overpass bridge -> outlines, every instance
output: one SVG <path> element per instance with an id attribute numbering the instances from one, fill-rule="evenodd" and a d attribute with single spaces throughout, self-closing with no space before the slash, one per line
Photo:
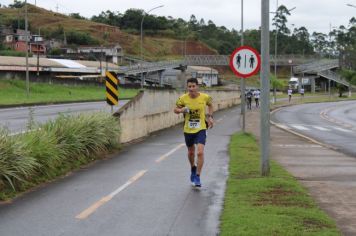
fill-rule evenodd
<path id="1" fill-rule="evenodd" d="M 188 66 L 229 66 L 229 60 L 230 55 L 186 55 L 183 59 L 179 60 L 164 61 L 154 62 L 146 62 L 138 61 L 138 63 L 133 65 L 120 67 L 118 72 L 120 77 L 126 77 L 138 80 L 140 80 L 143 85 L 145 82 L 158 84 L 161 86 L 166 85 L 170 86 L 169 81 L 164 81 L 162 77 L 163 71 L 169 69 L 178 69 L 183 71 Z M 315 57 L 306 56 L 298 55 L 280 55 L 276 57 L 271 54 L 270 59 L 271 65 L 284 66 L 293 66 L 302 64 L 310 62 L 316 59 Z M 150 74 L 157 74 L 156 79 L 150 77 Z"/>
<path id="2" fill-rule="evenodd" d="M 160 62 L 142 63 L 142 62 L 133 66 L 125 67 L 120 67 L 121 73 L 125 76 L 132 76 L 139 80 L 143 83 L 147 82 L 162 85 L 171 85 L 169 81 L 164 81 L 162 77 L 162 71 L 169 69 L 174 69 L 185 70 L 186 66 L 229 66 L 229 55 L 187 55 L 184 59 L 180 60 L 166 61 Z M 301 80 L 305 75 L 313 80 L 312 85 L 312 91 L 315 91 L 315 78 L 323 78 L 329 81 L 333 81 L 351 88 L 350 83 L 333 71 L 340 67 L 339 60 L 331 59 L 320 59 L 320 57 L 296 55 L 280 55 L 276 57 L 271 54 L 270 59 L 271 66 L 275 64 L 278 66 L 292 66 L 293 74 L 298 76 Z M 157 79 L 147 76 L 151 73 L 158 73 Z"/>

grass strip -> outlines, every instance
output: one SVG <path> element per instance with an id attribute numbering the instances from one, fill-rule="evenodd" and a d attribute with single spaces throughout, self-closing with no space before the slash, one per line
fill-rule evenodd
<path id="1" fill-rule="evenodd" d="M 229 148 L 230 154 L 229 178 L 228 179 L 223 212 L 221 218 L 221 235 L 252 235 L 284 235 L 340 235 L 334 221 L 327 216 L 316 204 L 313 199 L 309 196 L 305 188 L 300 185 L 297 180 L 274 161 L 270 161 L 271 169 L 270 177 L 261 177 L 260 172 L 260 152 L 255 138 L 250 134 L 237 133 L 232 137 Z"/>
<path id="2" fill-rule="evenodd" d="M 104 101 L 106 98 L 106 91 L 104 86 L 95 86 L 91 85 L 83 86 L 71 86 L 55 84 L 31 82 L 30 85 L 30 96 L 27 98 L 25 81 L 19 80 L 0 80 L 0 105 L 30 104 L 39 103 L 70 102 L 77 101 L 100 100 Z M 138 93 L 139 89 L 123 89 L 119 87 L 119 99 L 129 99 L 133 97 Z"/>

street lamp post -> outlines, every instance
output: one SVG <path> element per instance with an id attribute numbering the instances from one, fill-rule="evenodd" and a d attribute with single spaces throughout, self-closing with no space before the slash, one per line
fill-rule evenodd
<path id="1" fill-rule="evenodd" d="M 275 47 L 274 64 L 274 72 L 275 78 L 277 81 L 277 46 L 278 26 L 276 23 L 275 28 Z M 276 89 L 274 85 L 273 87 L 273 100 L 275 104 L 276 102 Z M 276 2 L 276 12 L 269 12 L 271 13 L 275 13 L 275 16 L 277 16 L 278 9 L 279 5 L 278 0 Z M 289 12 L 295 9 L 297 7 L 292 7 L 294 8 L 288 9 Z"/>
<path id="2" fill-rule="evenodd" d="M 261 157 L 260 155 L 261 163 L 261 176 L 268 176 L 270 172 L 269 158 L 270 150 L 270 142 L 269 144 L 270 136 L 270 124 L 269 95 L 270 91 L 269 76 L 270 71 L 269 44 L 270 40 L 269 35 L 269 0 L 261 0 L 261 63 L 262 61 L 260 74 L 261 78 L 261 101 L 260 122 L 260 126 L 261 140 L 260 144 L 261 150 Z"/>
<path id="3" fill-rule="evenodd" d="M 246 115 L 245 102 L 245 91 L 246 85 L 244 77 L 243 79 L 242 77 L 240 82 L 241 98 L 241 105 L 242 123 L 242 130 L 245 134 Z M 244 44 L 244 27 L 243 18 L 244 20 L 243 11 L 243 0 L 241 0 L 241 46 L 245 45 Z"/>
<path id="4" fill-rule="evenodd" d="M 150 12 L 158 8 L 160 8 L 164 6 L 165 5 L 161 5 L 156 7 L 155 7 L 146 12 L 144 10 L 143 12 L 143 16 L 141 21 L 141 25 L 140 29 L 141 37 L 140 49 L 141 53 L 141 60 L 143 60 L 143 24 L 145 16 L 149 14 L 149 12 Z"/>
<path id="5" fill-rule="evenodd" d="M 144 61 L 143 54 L 143 24 L 145 16 L 149 14 L 149 12 L 150 12 L 158 8 L 160 8 L 164 6 L 165 5 L 162 5 L 155 7 L 146 12 L 144 10 L 143 12 L 143 16 L 141 21 L 140 30 L 140 34 L 141 38 L 140 43 L 140 50 L 141 58 L 142 62 L 141 63 Z M 141 88 L 143 88 L 144 84 L 144 79 L 143 72 L 141 72 Z"/>
<path id="6" fill-rule="evenodd" d="M 28 56 L 29 46 L 28 48 L 29 41 L 28 24 L 28 15 L 27 4 L 27 0 L 25 0 L 25 29 L 26 41 L 25 39 L 26 45 L 26 79 L 26 93 L 28 98 L 30 93 L 29 76 L 29 69 Z"/>

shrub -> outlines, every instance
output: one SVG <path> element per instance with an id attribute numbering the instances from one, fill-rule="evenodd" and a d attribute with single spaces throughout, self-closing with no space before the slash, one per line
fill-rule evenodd
<path id="1" fill-rule="evenodd" d="M 10 136 L 6 130 L 1 129 L 0 132 L 0 191 L 2 186 L 9 185 L 15 190 L 15 183 L 27 181 L 25 179 L 31 176 L 35 173 L 36 169 L 39 165 L 34 157 L 28 156 L 25 148 L 23 143 L 19 142 L 15 136 Z"/>
<path id="2" fill-rule="evenodd" d="M 102 112 L 97 113 L 73 115 L 61 115 L 54 120 L 50 121 L 43 125 L 37 125 L 32 128 L 33 130 L 23 134 L 11 136 L 6 130 L 0 130 L 0 192 L 6 188 L 27 188 L 31 185 L 24 185 L 31 180 L 32 186 L 37 183 L 44 180 L 53 178 L 77 167 L 82 163 L 87 163 L 94 159 L 99 157 L 99 153 L 106 152 L 119 147 L 119 124 L 116 118 L 110 114 Z M 0 198 L 4 196 L 0 194 Z"/>
<path id="3" fill-rule="evenodd" d="M 71 31 L 66 34 L 68 44 L 85 45 L 95 45 L 99 43 L 99 41 L 95 39 L 88 34 L 83 32 L 73 31 Z"/>

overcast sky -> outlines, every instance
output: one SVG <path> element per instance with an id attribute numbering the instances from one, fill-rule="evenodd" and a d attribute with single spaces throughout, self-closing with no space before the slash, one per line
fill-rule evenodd
<path id="1" fill-rule="evenodd" d="M 241 25 L 241 0 L 194 0 L 190 1 L 184 0 L 37 0 L 37 6 L 56 11 L 58 5 L 58 11 L 62 13 L 79 13 L 83 16 L 88 17 L 99 14 L 103 11 L 108 10 L 123 13 L 128 9 L 133 8 L 143 9 L 147 11 L 159 5 L 165 5 L 161 8 L 156 9 L 150 13 L 162 16 L 171 16 L 174 18 L 182 18 L 187 21 L 193 13 L 199 21 L 202 17 L 206 23 L 211 20 L 218 26 L 224 26 L 230 29 L 240 29 Z M 328 33 L 331 25 L 332 28 L 342 25 L 347 26 L 351 17 L 356 17 L 356 8 L 345 5 L 350 4 L 356 6 L 356 0 L 278 0 L 279 5 L 284 5 L 289 9 L 296 7 L 288 18 L 287 27 L 291 29 L 295 27 L 305 26 L 311 34 L 314 31 Z M 260 25 L 261 0 L 244 0 L 244 29 L 257 29 Z M 270 11 L 275 11 L 277 0 L 270 0 Z M 1 0 L 1 3 L 7 5 L 14 1 L 6 0 Z M 26 0 L 30 3 L 35 4 L 35 0 Z M 271 13 L 271 20 L 273 16 Z"/>

